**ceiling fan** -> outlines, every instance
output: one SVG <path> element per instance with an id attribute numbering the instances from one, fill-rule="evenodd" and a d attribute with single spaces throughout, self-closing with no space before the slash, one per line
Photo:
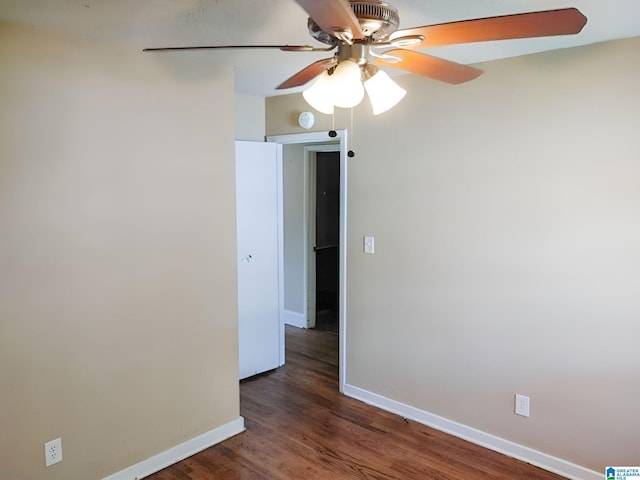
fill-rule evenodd
<path id="1" fill-rule="evenodd" d="M 316 82 L 302 94 L 310 105 L 324 113 L 332 113 L 334 106 L 345 108 L 353 107 L 361 101 L 366 90 L 372 103 L 374 114 L 381 113 L 396 104 L 406 93 L 378 67 L 396 68 L 452 84 L 457 84 L 472 80 L 482 73 L 480 69 L 414 51 L 419 48 L 487 41 L 578 34 L 587 22 L 587 18 L 575 7 L 459 21 L 398 30 L 400 22 L 398 11 L 392 4 L 379 0 L 295 0 L 309 14 L 308 27 L 311 36 L 329 47 L 315 47 L 307 45 L 240 45 L 149 48 L 143 51 L 175 51 L 186 50 L 262 48 L 296 52 L 312 52 L 337 50 L 333 56 L 310 64 L 280 84 L 277 89 L 285 89 L 302 86 L 317 77 Z"/>

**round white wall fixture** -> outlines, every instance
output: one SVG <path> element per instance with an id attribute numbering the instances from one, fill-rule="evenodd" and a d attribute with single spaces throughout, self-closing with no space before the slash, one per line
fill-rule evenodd
<path id="1" fill-rule="evenodd" d="M 313 113 L 308 111 L 301 112 L 298 118 L 298 123 L 302 128 L 306 129 L 310 129 L 314 124 L 315 119 Z"/>

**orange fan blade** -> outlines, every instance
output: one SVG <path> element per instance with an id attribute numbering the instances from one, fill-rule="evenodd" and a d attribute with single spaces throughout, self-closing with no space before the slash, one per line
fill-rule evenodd
<path id="1" fill-rule="evenodd" d="M 391 40 L 409 35 L 424 35 L 424 41 L 415 47 L 425 47 L 508 39 L 526 38 L 575 34 L 579 33 L 587 22 L 587 18 L 578 10 L 574 8 L 561 9 L 476 19 L 419 27 L 396 31 L 391 36 Z"/>
<path id="2" fill-rule="evenodd" d="M 322 73 L 326 68 L 326 66 L 334 61 L 333 57 L 331 58 L 319 60 L 307 66 L 295 74 L 278 86 L 277 89 L 286 89 L 301 86 L 305 84 Z"/>
<path id="3" fill-rule="evenodd" d="M 295 0 L 309 15 L 318 26 L 325 32 L 331 34 L 338 32 L 347 31 L 351 33 L 353 39 L 364 39 L 361 29 L 360 24 L 349 3 L 345 0 Z"/>
<path id="4" fill-rule="evenodd" d="M 402 62 L 396 63 L 388 62 L 381 58 L 376 58 L 376 64 L 383 66 L 401 69 L 451 84 L 457 84 L 469 81 L 474 79 L 483 73 L 482 70 L 435 57 L 408 50 L 400 49 L 394 49 L 384 53 L 402 58 Z"/>

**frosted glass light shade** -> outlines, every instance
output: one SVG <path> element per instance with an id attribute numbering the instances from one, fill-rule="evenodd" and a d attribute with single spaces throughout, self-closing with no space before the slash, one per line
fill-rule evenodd
<path id="1" fill-rule="evenodd" d="M 377 115 L 390 109 L 402 100 L 407 93 L 383 71 L 380 70 L 363 83 L 366 90 L 372 106 L 373 114 Z"/>
<path id="2" fill-rule="evenodd" d="M 314 82 L 308 89 L 303 92 L 303 97 L 310 106 L 320 112 L 326 114 L 333 114 L 334 108 L 332 97 L 332 85 L 331 78 L 325 70 Z"/>
<path id="3" fill-rule="evenodd" d="M 362 82 L 362 73 L 359 65 L 352 61 L 348 60 L 344 60 L 339 64 L 330 78 L 333 101 L 334 105 L 341 108 L 351 108 L 359 104 L 364 97 L 365 91 Z"/>

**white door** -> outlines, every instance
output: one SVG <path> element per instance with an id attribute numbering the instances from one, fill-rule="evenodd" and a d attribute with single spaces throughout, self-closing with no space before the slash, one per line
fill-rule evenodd
<path id="1" fill-rule="evenodd" d="M 236 146 L 236 199 L 237 221 L 238 287 L 239 345 L 239 375 L 241 379 L 276 368 L 284 363 L 284 328 L 280 321 L 279 237 L 281 233 L 281 195 L 279 190 L 281 161 L 280 146 L 272 143 L 237 141 Z"/>

